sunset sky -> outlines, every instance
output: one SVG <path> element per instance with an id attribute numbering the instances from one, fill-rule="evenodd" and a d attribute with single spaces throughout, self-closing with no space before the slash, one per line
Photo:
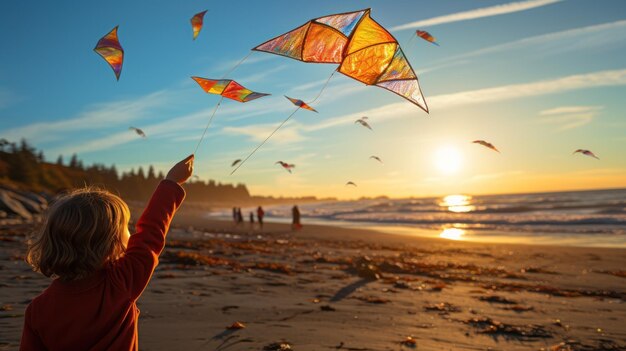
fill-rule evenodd
<path id="1" fill-rule="evenodd" d="M 122 171 L 152 164 L 161 171 L 193 151 L 219 96 L 205 94 L 189 76 L 219 79 L 256 45 L 301 25 L 312 18 L 371 7 L 371 16 L 395 35 L 418 75 L 431 114 L 388 91 L 363 84 L 337 73 L 314 106 L 320 114 L 302 110 L 233 176 L 229 176 L 231 161 L 245 156 L 294 109 L 284 95 L 311 101 L 337 65 L 311 64 L 256 51 L 228 77 L 253 90 L 273 95 L 243 104 L 225 99 L 196 157 L 196 175 L 224 182 L 246 184 L 254 195 L 361 197 L 383 195 L 394 197 L 548 191 L 626 186 L 626 0 L 431 1 L 367 1 L 361 0 L 323 1 L 103 1 L 4 1 L 0 3 L 0 26 L 6 38 L 0 56 L 0 137 L 15 141 L 25 138 L 51 160 L 76 153 L 86 163 L 114 164 Z M 119 82 L 104 60 L 92 51 L 98 40 L 117 25 L 126 57 Z M 205 26 L 194 42 L 189 18 L 206 8 Z M 420 39 L 409 40 L 416 29 L 427 30 L 440 41 L 440 48 Z M 500 154 L 470 142 L 478 138 L 494 143 Z M 297 164 L 292 175 L 273 163 L 279 160 Z M 578 148 L 592 150 L 601 160 L 571 153 Z M 149 137 L 142 139 L 128 130 L 129 125 L 143 129 Z M 373 131 L 353 123 L 368 115 Z M 372 154 L 382 158 L 383 165 L 369 158 Z M 359 187 L 345 187 L 346 181 L 354 181 Z"/>

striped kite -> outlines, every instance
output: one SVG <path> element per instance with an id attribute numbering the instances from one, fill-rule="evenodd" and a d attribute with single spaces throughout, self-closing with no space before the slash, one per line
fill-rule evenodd
<path id="1" fill-rule="evenodd" d="M 107 34 L 99 40 L 94 50 L 97 53 L 108 63 L 113 70 L 118 81 L 121 74 L 122 66 L 123 65 L 124 51 L 119 42 L 117 33 L 118 25 Z"/>
<path id="2" fill-rule="evenodd" d="M 440 45 L 436 42 L 436 38 L 434 37 L 429 33 L 425 31 L 419 30 L 416 31 L 416 36 L 417 36 L 437 46 L 439 46 Z"/>
<path id="3" fill-rule="evenodd" d="M 190 21 L 192 26 L 193 32 L 193 40 L 195 40 L 199 34 L 202 28 L 203 24 L 203 20 L 204 16 L 207 11 L 207 10 L 201 12 L 196 14 L 192 17 Z"/>
<path id="4" fill-rule="evenodd" d="M 299 107 L 300 108 L 306 109 L 317 113 L 319 111 L 317 111 L 313 108 L 300 99 L 296 99 L 285 96 L 287 99 L 291 101 L 294 105 Z"/>

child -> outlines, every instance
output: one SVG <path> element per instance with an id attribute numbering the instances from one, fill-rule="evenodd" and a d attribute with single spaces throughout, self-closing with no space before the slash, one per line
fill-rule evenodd
<path id="1" fill-rule="evenodd" d="M 33 299 L 26 310 L 20 350 L 91 350 L 138 350 L 138 336 L 137 327 L 139 312 L 136 303 L 149 281 L 158 262 L 158 257 L 165 245 L 165 237 L 173 216 L 185 197 L 185 193 L 181 185 L 192 175 L 194 156 L 190 155 L 172 168 L 158 186 L 136 225 L 136 234 L 130 235 L 128 229 L 130 213 L 128 207 L 121 198 L 103 190 L 82 189 L 63 196 L 51 207 L 39 236 L 28 250 L 27 260 L 34 268 L 46 276 L 55 278 L 45 291 Z"/>

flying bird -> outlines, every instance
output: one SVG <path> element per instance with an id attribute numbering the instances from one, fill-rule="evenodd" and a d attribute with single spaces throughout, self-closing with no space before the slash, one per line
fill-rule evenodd
<path id="1" fill-rule="evenodd" d="M 383 162 L 378 156 L 373 156 L 375 155 L 369 157 L 371 158 L 369 159 L 373 159 L 379 161 L 380 163 L 384 163 Z"/>
<path id="2" fill-rule="evenodd" d="M 295 166 L 294 164 L 289 164 L 285 162 L 281 161 L 278 161 L 274 164 L 280 164 L 284 169 L 290 173 L 292 173 L 292 169 L 296 167 Z"/>
<path id="3" fill-rule="evenodd" d="M 355 123 L 355 124 L 358 123 L 367 128 L 371 130 L 373 130 L 369 124 L 368 125 L 368 121 L 367 123 L 368 117 L 363 117 L 361 118 L 356 120 Z"/>
<path id="4" fill-rule="evenodd" d="M 351 185 L 357 187 L 357 186 L 354 182 L 350 181 L 349 181 L 344 185 L 348 186 Z"/>
<path id="5" fill-rule="evenodd" d="M 146 134 L 141 129 L 134 127 L 130 126 L 132 127 L 129 127 L 129 130 L 131 130 L 135 132 L 140 136 L 144 138 L 146 137 Z"/>
<path id="6" fill-rule="evenodd" d="M 237 159 L 232 162 L 231 167 L 233 167 L 242 161 L 241 159 Z"/>
<path id="7" fill-rule="evenodd" d="M 491 149 L 499 153 L 501 152 L 492 144 L 486 141 L 482 140 L 476 140 L 471 143 L 474 143 L 479 144 Z"/>
<path id="8" fill-rule="evenodd" d="M 595 158 L 599 160 L 599 159 L 594 153 L 589 150 L 582 149 L 578 149 L 572 154 L 581 153 L 587 156 L 589 156 Z"/>

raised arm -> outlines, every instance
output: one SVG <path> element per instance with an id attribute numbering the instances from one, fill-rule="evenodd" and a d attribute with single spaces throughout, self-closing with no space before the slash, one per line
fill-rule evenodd
<path id="1" fill-rule="evenodd" d="M 158 263 L 158 258 L 165 245 L 165 238 L 174 215 L 186 195 L 181 185 L 191 176 L 193 169 L 193 154 L 174 166 L 169 172 L 165 180 L 161 181 L 151 198 L 146 208 L 136 224 L 136 233 L 130 236 L 126 252 L 124 256 L 112 265 L 111 273 L 113 281 L 129 292 L 131 299 L 137 299 L 146 287 Z"/>

